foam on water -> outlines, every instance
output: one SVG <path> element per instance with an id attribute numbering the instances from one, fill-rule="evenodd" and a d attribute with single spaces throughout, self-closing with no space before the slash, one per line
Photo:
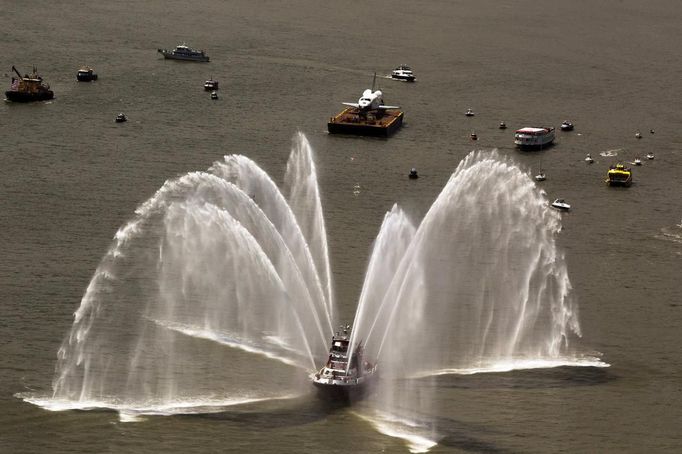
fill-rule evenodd
<path id="1" fill-rule="evenodd" d="M 432 448 L 437 445 L 437 438 L 428 425 L 387 413 L 375 411 L 368 414 L 355 411 L 355 415 L 364 420 L 369 422 L 377 431 L 385 435 L 403 440 L 411 453 L 422 453 L 427 452 Z"/>

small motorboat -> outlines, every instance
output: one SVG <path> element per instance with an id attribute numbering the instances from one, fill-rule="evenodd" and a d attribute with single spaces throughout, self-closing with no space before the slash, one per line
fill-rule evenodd
<path id="1" fill-rule="evenodd" d="M 637 131 L 635 135 L 635 136 L 637 139 L 641 139 L 642 137 L 642 136 L 641 132 Z"/>
<path id="2" fill-rule="evenodd" d="M 98 78 L 98 76 L 91 67 L 87 66 L 83 66 L 78 70 L 77 75 L 77 80 L 87 82 L 92 81 L 96 81 Z"/>
<path id="3" fill-rule="evenodd" d="M 506 129 L 507 127 L 504 121 L 501 121 L 499 125 L 499 129 Z"/>
<path id="4" fill-rule="evenodd" d="M 653 160 L 655 157 L 653 153 L 652 152 L 648 152 L 646 156 L 647 159 L 649 160 Z"/>
<path id="5" fill-rule="evenodd" d="M 211 99 L 216 100 L 218 99 L 218 95 L 216 91 L 212 91 L 210 95 Z"/>
<path id="6" fill-rule="evenodd" d="M 465 116 L 466 116 L 470 117 L 475 115 L 475 114 L 472 109 L 467 109 L 466 113 L 465 111 Z"/>
<path id="7" fill-rule="evenodd" d="M 641 166 L 642 164 L 641 159 L 639 157 L 635 157 L 635 158 L 632 164 L 636 166 Z"/>
<path id="8" fill-rule="evenodd" d="M 410 179 L 415 179 L 419 178 L 418 173 L 416 169 L 417 168 L 412 168 L 409 173 L 408 176 Z"/>
<path id="9" fill-rule="evenodd" d="M 204 85 L 204 89 L 207 91 L 214 91 L 218 89 L 219 89 L 219 82 L 210 78 L 210 79 L 205 81 Z"/>
<path id="10" fill-rule="evenodd" d="M 535 180 L 541 182 L 539 181 L 544 181 L 546 180 L 546 176 L 544 172 L 541 169 L 540 172 L 536 175 L 534 177 Z"/>
<path id="11" fill-rule="evenodd" d="M 564 199 L 556 199 L 551 205 L 552 207 L 561 211 L 568 211 L 572 208 L 571 207 Z"/>
<path id="12" fill-rule="evenodd" d="M 586 163 L 590 164 L 594 163 L 594 159 L 590 156 L 592 155 L 588 153 L 584 159 Z"/>
<path id="13" fill-rule="evenodd" d="M 655 130 L 654 129 L 650 129 L 650 134 L 655 134 Z"/>
<path id="14" fill-rule="evenodd" d="M 115 121 L 115 122 L 120 123 L 125 122 L 127 121 L 127 117 L 124 113 L 120 113 L 116 116 Z"/>
<path id="15" fill-rule="evenodd" d="M 560 129 L 563 131 L 571 131 L 574 129 L 574 125 L 569 121 L 567 120 L 561 123 Z"/>
<path id="16" fill-rule="evenodd" d="M 474 132 L 473 131 L 470 135 L 471 140 L 475 140 L 474 141 L 478 139 L 477 134 Z"/>

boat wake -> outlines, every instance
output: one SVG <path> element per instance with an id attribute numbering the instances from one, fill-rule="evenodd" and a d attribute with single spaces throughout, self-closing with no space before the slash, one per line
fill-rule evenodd
<path id="1" fill-rule="evenodd" d="M 666 241 L 668 241 L 679 244 L 682 244 L 682 221 L 680 221 L 680 224 L 675 224 L 674 226 L 666 227 L 661 228 L 659 233 L 655 235 L 655 238 Z"/>
<path id="2" fill-rule="evenodd" d="M 178 400 L 158 402 L 150 401 L 135 403 L 128 402 L 119 404 L 110 402 L 94 400 L 84 400 L 80 401 L 43 396 L 32 393 L 16 393 L 16 397 L 46 410 L 56 412 L 74 410 L 109 410 L 118 412 L 120 422 L 137 422 L 143 420 L 145 416 L 167 416 L 189 414 L 197 414 L 218 413 L 235 406 L 266 401 L 292 399 L 300 396 L 292 394 L 279 396 L 260 397 L 252 396 L 245 396 L 234 398 L 221 398 L 210 396 L 193 398 L 189 400 Z"/>
<path id="3" fill-rule="evenodd" d="M 306 358 L 296 359 L 291 357 L 292 355 L 301 356 L 296 354 L 296 350 L 289 346 L 281 337 L 275 336 L 267 336 L 263 339 L 268 342 L 268 345 L 261 345 L 247 338 L 240 337 L 230 333 L 217 331 L 203 327 L 174 322 L 149 319 L 155 324 L 165 328 L 191 337 L 214 341 L 222 345 L 241 350 L 250 353 L 258 354 L 270 359 L 276 360 L 288 365 L 307 370 L 308 368 L 302 363 Z"/>
<path id="4" fill-rule="evenodd" d="M 611 149 L 600 152 L 599 155 L 603 157 L 614 157 L 618 155 L 619 153 L 623 151 L 620 147 L 616 149 Z"/>
<path id="5" fill-rule="evenodd" d="M 598 356 L 586 356 L 584 357 L 576 357 L 537 359 L 523 359 L 495 361 L 481 363 L 473 367 L 459 368 L 448 368 L 423 372 L 414 375 L 410 378 L 423 378 L 432 376 L 447 375 L 451 374 L 458 375 L 470 375 L 484 373 L 495 373 L 508 372 L 518 370 L 543 369 L 547 369 L 559 367 L 590 367 L 603 368 L 610 367 L 610 364 L 603 361 Z"/>
<path id="6" fill-rule="evenodd" d="M 379 432 L 385 435 L 403 440 L 411 453 L 425 453 L 438 444 L 437 439 L 438 438 L 433 429 L 428 423 L 411 420 L 387 413 L 376 411 L 368 413 L 353 412 L 356 416 L 368 422 Z"/>

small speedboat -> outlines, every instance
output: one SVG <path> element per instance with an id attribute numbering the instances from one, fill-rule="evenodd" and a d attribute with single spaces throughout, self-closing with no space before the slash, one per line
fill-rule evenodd
<path id="1" fill-rule="evenodd" d="M 216 100 L 218 99 L 218 95 L 216 91 L 212 91 L 210 95 L 211 99 Z"/>
<path id="2" fill-rule="evenodd" d="M 590 164 L 594 163 L 594 159 L 590 156 L 592 155 L 588 153 L 585 158 L 584 160 L 589 164 Z"/>
<path id="3" fill-rule="evenodd" d="M 466 113 L 465 111 L 465 116 L 466 116 L 470 117 L 475 115 L 475 114 L 472 109 L 467 109 Z"/>
<path id="4" fill-rule="evenodd" d="M 116 116 L 115 121 L 115 122 L 120 123 L 125 122 L 127 121 L 127 117 L 124 113 L 120 113 Z"/>
<path id="5" fill-rule="evenodd" d="M 219 81 L 211 79 L 205 81 L 204 86 L 205 90 L 208 91 L 213 91 L 219 89 Z"/>
<path id="6" fill-rule="evenodd" d="M 637 139 L 641 139 L 642 137 L 642 136 L 641 132 L 637 131 L 635 135 L 635 136 Z"/>
<path id="7" fill-rule="evenodd" d="M 569 121 L 567 120 L 561 123 L 560 129 L 563 131 L 571 131 L 574 129 L 574 125 Z"/>
<path id="8" fill-rule="evenodd" d="M 504 121 L 501 121 L 499 125 L 499 129 L 506 129 L 507 127 Z"/>
<path id="9" fill-rule="evenodd" d="M 652 152 L 648 152 L 646 156 L 647 159 L 649 160 L 653 160 L 655 157 L 653 153 Z"/>
<path id="10" fill-rule="evenodd" d="M 566 203 L 564 199 L 557 199 L 550 205 L 554 208 L 563 211 L 568 211 L 572 208 L 571 207 L 568 203 Z"/>
<path id="11" fill-rule="evenodd" d="M 477 140 L 478 138 L 476 133 L 474 132 L 473 131 L 470 135 L 471 140 Z"/>
<path id="12" fill-rule="evenodd" d="M 635 157 L 635 158 L 632 164 L 637 166 L 641 166 L 642 164 L 641 159 L 639 157 Z"/>
<path id="13" fill-rule="evenodd" d="M 415 179 L 419 178 L 418 173 L 416 169 L 417 168 L 412 168 L 409 173 L 408 176 L 410 179 Z"/>
<path id="14" fill-rule="evenodd" d="M 546 176 L 544 172 L 541 170 L 538 174 L 534 176 L 534 179 L 537 181 L 544 181 L 546 180 Z"/>

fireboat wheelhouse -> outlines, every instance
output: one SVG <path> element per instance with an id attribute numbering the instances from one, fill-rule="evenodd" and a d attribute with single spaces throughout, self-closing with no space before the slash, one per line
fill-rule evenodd
<path id="1" fill-rule="evenodd" d="M 376 377 L 377 365 L 366 361 L 364 357 L 364 350 L 360 341 L 349 359 L 350 333 L 350 326 L 346 325 L 332 337 L 332 342 L 328 359 L 325 365 L 313 376 L 313 383 L 317 390 L 320 397 L 331 400 L 343 400 L 347 401 L 362 398 L 366 393 Z"/>

